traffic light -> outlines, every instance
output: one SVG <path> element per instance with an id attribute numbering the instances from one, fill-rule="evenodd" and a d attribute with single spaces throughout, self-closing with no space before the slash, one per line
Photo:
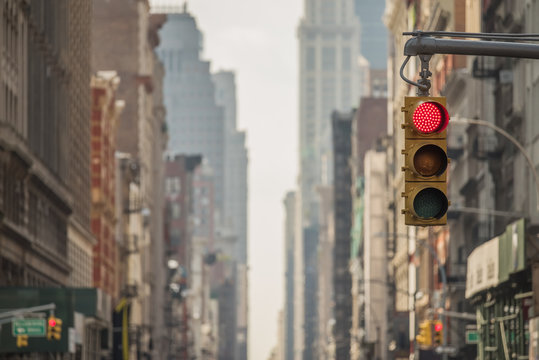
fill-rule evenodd
<path id="1" fill-rule="evenodd" d="M 434 331 L 433 342 L 435 346 L 439 346 L 443 345 L 443 325 L 441 321 L 437 320 L 438 321 L 434 321 Z"/>
<path id="2" fill-rule="evenodd" d="M 62 326 L 62 320 L 53 316 L 48 317 L 47 328 L 47 339 L 50 340 L 60 340 L 61 338 Z"/>
<path id="3" fill-rule="evenodd" d="M 447 156 L 447 133 L 446 128 L 449 121 L 449 115 L 445 107 L 446 101 L 445 97 L 405 97 L 405 106 L 401 109 L 404 113 L 404 148 L 401 153 L 405 156 L 403 169 L 405 176 L 405 188 L 402 195 L 405 199 L 405 206 L 402 211 L 405 216 L 405 224 L 423 226 L 444 225 L 448 222 L 446 214 L 449 204 L 447 196 L 447 171 L 449 160 Z"/>
<path id="4" fill-rule="evenodd" d="M 419 333 L 420 334 L 416 335 L 416 340 L 419 345 L 427 346 L 431 346 L 432 344 L 432 324 L 431 320 L 425 320 L 419 324 Z"/>
<path id="5" fill-rule="evenodd" d="M 17 338 L 16 343 L 17 347 L 27 347 L 28 345 L 28 335 L 18 335 Z"/>

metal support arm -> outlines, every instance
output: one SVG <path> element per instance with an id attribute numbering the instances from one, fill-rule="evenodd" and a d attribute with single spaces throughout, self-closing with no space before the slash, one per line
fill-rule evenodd
<path id="1" fill-rule="evenodd" d="M 460 40 L 450 39 L 443 39 L 426 36 L 420 36 L 409 39 L 404 46 L 404 55 L 407 56 L 445 54 L 488 56 L 493 56 L 523 58 L 539 59 L 539 44 L 533 44 L 509 42 L 493 41 Z"/>
<path id="2" fill-rule="evenodd" d="M 53 310 L 57 307 L 56 306 L 53 302 L 49 304 L 42 305 L 26 308 L 22 308 L 0 312 L 0 318 L 12 317 L 23 314 L 37 312 L 42 311 Z"/>

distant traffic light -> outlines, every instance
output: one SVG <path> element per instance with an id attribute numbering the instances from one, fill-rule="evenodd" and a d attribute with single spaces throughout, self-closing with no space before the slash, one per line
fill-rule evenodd
<path id="1" fill-rule="evenodd" d="M 419 332 L 417 336 L 416 334 L 416 340 L 419 345 L 426 347 L 428 347 L 432 345 L 432 324 L 431 320 L 425 320 L 419 324 Z"/>
<path id="2" fill-rule="evenodd" d="M 439 346 L 443 345 L 443 325 L 441 321 L 437 320 L 438 321 L 434 321 L 434 328 L 433 343 L 435 346 Z"/>
<path id="3" fill-rule="evenodd" d="M 53 316 L 48 317 L 47 328 L 47 339 L 50 340 L 59 340 L 61 339 L 62 327 L 62 320 Z"/>
<path id="4" fill-rule="evenodd" d="M 27 347 L 28 345 L 28 335 L 18 335 L 17 338 L 16 343 L 17 347 Z"/>
<path id="5" fill-rule="evenodd" d="M 405 97 L 405 106 L 401 109 L 404 113 L 404 148 L 401 153 L 405 156 L 403 170 L 405 174 L 405 189 L 402 195 L 405 199 L 405 206 L 402 211 L 405 215 L 405 224 L 423 226 L 444 225 L 448 222 L 446 215 L 449 204 L 447 196 L 447 171 L 449 160 L 447 156 L 447 137 L 446 130 L 449 120 L 449 115 L 445 107 L 446 103 L 445 97 Z"/>

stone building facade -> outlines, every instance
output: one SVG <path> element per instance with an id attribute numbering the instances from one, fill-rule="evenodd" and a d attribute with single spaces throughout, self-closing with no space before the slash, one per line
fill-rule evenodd
<path id="1" fill-rule="evenodd" d="M 91 2 L 80 0 L 50 2 L 8 0 L 0 5 L 0 34 L 3 49 L 0 76 L 1 175 L 1 190 L 2 227 L 0 264 L 1 268 L 0 284 L 25 286 L 64 285 L 90 286 L 91 279 L 87 274 L 91 274 L 91 248 L 95 242 L 89 230 L 90 197 L 89 192 L 89 155 L 90 77 L 89 58 L 90 24 L 85 15 L 91 12 Z M 68 253 L 80 260 L 80 267 L 76 268 L 68 260 Z"/>

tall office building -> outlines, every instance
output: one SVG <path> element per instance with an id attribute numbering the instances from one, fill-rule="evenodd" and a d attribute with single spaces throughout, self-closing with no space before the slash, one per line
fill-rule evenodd
<path id="1" fill-rule="evenodd" d="M 334 171 L 335 182 L 333 196 L 333 215 L 335 220 L 334 233 L 333 268 L 333 291 L 335 324 L 333 330 L 335 345 L 335 359 L 344 360 L 350 359 L 352 318 L 352 287 L 351 274 L 349 270 L 349 264 L 351 249 L 352 210 L 351 191 L 352 186 L 351 167 L 351 134 L 354 111 L 347 113 L 334 112 L 332 116 L 332 124 L 335 162 Z"/>
<path id="2" fill-rule="evenodd" d="M 179 13 L 171 13 L 167 15 L 167 21 L 159 33 L 162 40 L 157 50 L 158 55 L 165 67 L 164 92 L 164 101 L 167 112 L 167 121 L 170 136 L 168 146 L 168 152 L 174 154 L 201 154 L 206 159 L 213 172 L 215 180 L 215 195 L 216 205 L 221 214 L 223 209 L 224 179 L 224 116 L 222 107 L 217 105 L 215 99 L 215 89 L 210 72 L 210 62 L 201 59 L 202 43 L 202 34 L 197 27 L 195 19 L 186 11 Z"/>
<path id="3" fill-rule="evenodd" d="M 294 226 L 296 198 L 294 192 L 288 192 L 284 200 L 285 216 L 285 233 L 284 231 L 285 241 L 284 245 L 285 251 L 285 293 L 283 319 L 283 348 L 284 356 L 283 360 L 294 360 L 294 261 L 295 257 L 294 254 L 295 250 L 294 241 Z"/>
<path id="4" fill-rule="evenodd" d="M 247 234 L 248 217 L 247 213 L 248 191 L 247 175 L 248 163 L 248 152 L 245 145 L 246 133 L 237 129 L 236 102 L 236 90 L 235 73 L 230 71 L 220 71 L 212 76 L 215 86 L 215 99 L 217 104 L 223 108 L 225 129 L 224 134 L 224 162 L 225 166 L 224 173 L 224 202 L 226 206 L 226 211 L 222 216 L 223 226 L 236 238 L 235 255 L 237 262 L 237 285 L 236 289 L 237 329 L 237 347 L 236 351 L 237 359 L 247 359 L 248 299 L 247 262 L 248 247 Z"/>
<path id="5" fill-rule="evenodd" d="M 311 359 L 317 357 L 317 285 L 319 222 L 320 216 L 318 186 L 331 184 L 333 176 L 333 163 L 330 116 L 333 110 L 348 111 L 357 104 L 359 98 L 362 78 L 359 65 L 360 47 L 360 23 L 355 13 L 353 0 L 304 0 L 304 16 L 301 21 L 298 30 L 300 62 L 299 67 L 300 74 L 299 95 L 300 100 L 299 123 L 300 164 L 299 199 L 299 211 L 296 234 L 301 237 L 301 246 L 296 250 L 302 252 L 302 256 L 297 258 L 303 263 L 297 264 L 295 302 L 304 305 L 296 325 L 295 359 Z"/>
<path id="6" fill-rule="evenodd" d="M 224 164 L 225 168 L 224 199 L 227 211 L 223 216 L 223 224 L 228 228 L 238 237 L 237 258 L 240 263 L 246 264 L 247 260 L 247 205 L 248 191 L 247 176 L 248 152 L 245 145 L 246 137 L 246 132 L 237 130 L 236 115 L 236 89 L 235 76 L 234 72 L 228 71 L 220 71 L 212 76 L 215 86 L 215 99 L 217 104 L 222 107 L 224 112 L 225 136 L 224 140 L 225 154 Z"/>
<path id="7" fill-rule="evenodd" d="M 368 62 L 371 69 L 384 69 L 387 67 L 388 39 L 387 29 L 382 21 L 382 17 L 384 13 L 385 5 L 385 1 L 375 0 L 355 0 L 355 11 L 360 20 L 361 32 L 361 52 Z"/>

